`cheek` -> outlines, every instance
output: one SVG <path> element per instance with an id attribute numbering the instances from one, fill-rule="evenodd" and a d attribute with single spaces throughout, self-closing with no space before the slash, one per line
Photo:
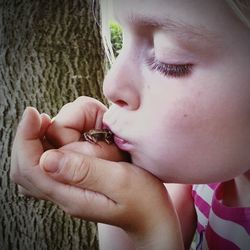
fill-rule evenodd
<path id="1" fill-rule="evenodd" d="M 173 95 L 168 98 L 164 98 L 160 99 L 158 94 L 158 99 L 155 97 L 153 103 L 151 97 L 151 102 L 147 103 L 144 108 L 143 116 L 140 116 L 140 120 L 143 121 L 144 126 L 140 131 L 140 145 L 142 145 L 147 154 L 155 155 L 159 159 L 164 159 L 174 164 L 185 158 L 187 154 L 190 154 L 190 150 L 193 150 L 197 143 L 204 134 L 204 131 L 207 124 L 206 118 L 204 118 L 204 108 L 196 103 L 199 98 L 200 94 L 195 95 L 194 94 L 190 97 L 186 97 L 180 96 L 174 99 Z"/>
<path id="2" fill-rule="evenodd" d="M 246 109 L 240 102 L 236 103 L 220 98 L 209 99 L 209 101 L 204 97 L 200 99 L 196 98 L 184 98 L 171 104 L 170 108 L 157 112 L 159 123 L 155 123 L 152 127 L 150 136 L 151 146 L 146 148 L 147 154 L 151 154 L 152 162 L 157 161 L 158 169 L 152 167 L 151 171 L 162 179 L 177 176 L 179 181 L 208 182 L 229 179 L 245 171 L 250 162 L 249 156 L 250 142 L 250 121 Z M 183 169 L 187 170 L 184 173 Z"/>
<path id="3" fill-rule="evenodd" d="M 162 115 L 161 120 L 162 128 L 169 133 L 173 133 L 178 135 L 182 134 L 191 135 L 194 131 L 197 132 L 203 127 L 206 119 L 206 115 L 204 114 L 204 110 L 201 105 L 198 105 L 197 100 L 198 100 L 194 95 L 190 98 L 183 98 L 172 103 L 171 104 Z M 196 102 L 193 101 L 196 100 Z"/>
<path id="4" fill-rule="evenodd" d="M 196 145 L 197 138 L 203 136 L 205 120 L 204 121 L 202 108 L 194 103 L 194 98 L 183 98 L 180 100 L 175 100 L 167 102 L 165 101 L 164 105 L 156 102 L 154 104 L 156 108 L 152 108 L 152 104 L 147 110 L 151 109 L 150 113 L 147 113 L 144 118 L 144 129 L 141 130 L 140 139 L 141 151 L 143 152 L 139 155 L 149 155 L 153 162 L 157 162 L 157 164 L 152 164 L 148 170 L 156 174 L 156 165 L 160 168 L 161 164 L 164 169 L 157 169 L 161 172 L 168 171 L 169 167 L 177 168 L 184 165 L 188 157 L 194 154 L 191 153 Z M 156 107 L 165 107 L 160 109 Z M 147 118 L 150 117 L 150 120 Z"/>
<path id="5" fill-rule="evenodd" d="M 157 137 L 161 138 L 166 135 L 171 137 L 176 134 L 178 135 L 183 134 L 189 134 L 200 129 L 200 128 L 204 126 L 205 120 L 207 120 L 206 115 L 204 109 L 205 105 L 202 96 L 201 92 L 197 91 L 187 91 L 172 85 L 170 89 L 161 89 L 156 92 L 155 90 L 151 90 L 152 93 L 149 95 L 149 98 L 145 98 L 144 109 L 143 113 L 145 116 L 142 120 L 146 120 L 145 124 L 149 129 L 151 126 L 152 133 Z"/>

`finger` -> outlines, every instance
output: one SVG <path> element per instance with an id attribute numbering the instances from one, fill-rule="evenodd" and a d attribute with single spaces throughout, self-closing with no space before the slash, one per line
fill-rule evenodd
<path id="1" fill-rule="evenodd" d="M 84 155 L 70 151 L 58 150 L 51 150 L 44 153 L 40 161 L 40 167 L 59 184 L 50 196 L 52 200 L 68 213 L 86 219 L 115 225 L 124 227 L 129 227 L 128 221 L 136 219 L 141 213 L 141 204 L 148 204 L 148 200 L 152 200 L 152 204 L 164 203 L 166 199 L 166 191 L 163 185 L 159 180 L 143 170 L 125 162 L 113 162 Z M 153 208 L 149 205 L 148 209 L 152 212 Z M 135 202 L 136 199 L 141 202 Z M 154 190 L 152 193 L 151 186 Z M 133 211 L 132 215 L 129 211 Z M 138 228 L 141 226 L 138 224 Z"/>
<path id="2" fill-rule="evenodd" d="M 40 116 L 41 120 L 41 124 L 40 135 L 40 139 L 43 139 L 45 133 L 49 126 L 50 124 L 51 126 L 51 121 L 50 116 L 45 113 L 42 113 Z"/>
<path id="3" fill-rule="evenodd" d="M 69 179 L 67 178 L 63 178 L 64 182 L 56 182 L 55 188 L 50 188 L 50 193 L 46 192 L 48 191 L 46 185 L 42 184 L 41 182 L 37 183 L 39 189 L 44 191 L 47 195 L 47 199 L 55 203 L 61 207 L 65 212 L 72 215 L 76 217 L 80 217 L 86 220 L 96 221 L 106 223 L 115 223 L 115 215 L 118 211 L 116 210 L 119 209 L 118 204 L 114 201 L 101 192 L 97 192 L 88 188 L 83 189 L 78 186 L 70 185 L 66 183 L 66 179 L 72 183 L 73 183 L 71 179 L 68 174 Z M 63 179 L 59 177 L 54 179 L 57 181 Z"/>
<path id="4" fill-rule="evenodd" d="M 27 107 L 24 112 L 20 123 L 17 129 L 17 135 L 23 139 L 24 140 L 31 140 L 38 139 L 40 134 L 41 124 L 41 118 L 39 112 L 33 107 Z"/>
<path id="5" fill-rule="evenodd" d="M 131 176 L 136 175 L 139 169 L 134 167 L 133 168 L 127 163 L 119 164 L 115 162 L 108 161 L 101 159 L 85 155 L 70 151 L 60 150 L 50 150 L 45 152 L 42 156 L 40 160 L 40 167 L 52 177 L 56 180 L 71 185 L 96 192 L 100 192 L 108 197 L 112 200 L 119 201 L 119 197 L 114 192 L 114 186 L 120 187 L 118 186 L 128 185 L 131 181 Z"/>
<path id="6" fill-rule="evenodd" d="M 22 119 L 18 127 L 16 135 L 13 146 L 11 161 L 11 167 L 10 176 L 13 181 L 21 185 L 21 192 L 27 195 L 35 197 L 40 199 L 44 199 L 54 201 L 58 204 L 61 204 L 65 197 L 61 196 L 62 198 L 53 195 L 55 190 L 60 189 L 58 190 L 63 190 L 67 189 L 67 186 L 57 183 L 54 179 L 50 178 L 40 169 L 38 165 L 40 157 L 44 151 L 43 150 L 43 146 L 40 139 L 43 135 L 50 120 L 47 115 L 39 115 L 38 111 L 34 108 L 28 107 L 25 111 Z"/>
<path id="7" fill-rule="evenodd" d="M 54 149 L 56 147 L 50 143 L 46 138 L 47 137 L 44 137 L 41 139 L 44 150 L 45 151 L 46 151 L 50 149 Z"/>
<path id="8" fill-rule="evenodd" d="M 49 115 L 48 115 L 44 113 L 43 113 L 39 116 L 41 117 L 41 121 L 42 125 L 41 123 L 40 135 L 40 139 L 42 143 L 44 151 L 54 148 L 56 148 L 50 143 L 49 142 L 45 136 L 45 134 L 48 128 L 52 123 L 52 120 Z"/>
<path id="9" fill-rule="evenodd" d="M 93 128 L 101 128 L 103 115 L 107 108 L 100 102 L 92 98 L 88 97 L 78 97 L 74 102 L 64 105 L 62 109 L 59 112 L 57 116 L 53 118 L 53 121 L 47 132 L 47 137 L 49 141 L 57 147 L 79 140 L 83 131 L 89 130 Z"/>
<path id="10" fill-rule="evenodd" d="M 32 196 L 32 194 L 26 189 L 19 185 L 18 186 L 18 192 L 22 197 L 22 195 L 25 196 Z"/>
<path id="11" fill-rule="evenodd" d="M 49 200 L 53 202 L 59 203 L 60 197 L 54 196 L 54 190 L 56 190 L 58 186 L 62 185 L 63 184 L 57 182 L 44 173 L 39 167 L 40 166 L 35 166 L 37 167 L 32 168 L 28 171 L 22 172 L 22 173 L 16 182 L 18 184 L 18 190 L 22 195 L 29 196 L 44 200 Z"/>
<path id="12" fill-rule="evenodd" d="M 128 153 L 120 150 L 115 144 L 109 144 L 109 145 L 105 142 L 98 142 L 98 144 L 94 144 L 84 141 L 80 141 L 78 142 L 74 142 L 66 145 L 60 148 L 60 150 L 72 151 L 78 153 L 86 155 L 91 155 L 91 156 L 107 160 L 119 162 L 119 161 L 123 161 L 130 162 L 130 157 Z"/>
<path id="13" fill-rule="evenodd" d="M 24 113 L 21 121 L 17 129 L 16 135 L 14 141 L 12 149 L 11 166 L 11 174 L 16 171 L 19 166 L 33 166 L 38 165 L 39 159 L 43 152 L 43 148 L 40 140 L 41 132 L 40 134 L 41 126 L 41 119 L 39 114 L 36 109 L 31 107 L 27 107 Z"/>
<path id="14" fill-rule="evenodd" d="M 16 183 L 21 185 L 25 190 L 29 190 L 29 195 L 35 196 L 39 198 L 45 198 L 36 186 L 36 182 L 40 180 L 40 173 L 44 175 L 48 179 L 49 179 L 41 170 L 38 166 L 39 161 L 40 157 L 44 151 L 40 138 L 42 135 L 41 131 L 43 126 L 45 127 L 49 120 L 46 118 L 42 118 L 36 109 L 31 107 L 27 107 L 23 115 L 22 119 L 17 129 L 17 132 L 14 140 L 11 157 L 11 161 L 10 178 Z"/>
<path id="15" fill-rule="evenodd" d="M 23 186 L 18 185 L 18 195 L 21 196 L 25 196 L 38 198 L 35 196 L 34 196 L 33 192 L 32 192 L 27 189 L 22 187 Z"/>

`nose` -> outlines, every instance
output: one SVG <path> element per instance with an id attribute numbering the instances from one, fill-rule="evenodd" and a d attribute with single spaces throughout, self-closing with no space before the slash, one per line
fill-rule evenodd
<path id="1" fill-rule="evenodd" d="M 140 81 L 140 74 L 138 64 L 139 66 L 139 59 L 135 58 L 135 56 L 131 57 L 128 53 L 124 54 L 121 53 L 117 58 L 106 76 L 104 80 L 103 89 L 104 94 L 107 98 L 107 99 L 116 104 L 120 106 L 129 110 L 135 110 L 139 108 L 140 104 L 140 92 L 141 86 Z"/>

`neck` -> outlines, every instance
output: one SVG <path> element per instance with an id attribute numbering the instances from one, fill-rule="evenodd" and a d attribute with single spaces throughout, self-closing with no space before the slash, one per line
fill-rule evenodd
<path id="1" fill-rule="evenodd" d="M 238 176 L 232 180 L 225 183 L 225 189 L 223 199 L 223 203 L 228 206 L 233 207 L 250 207 L 250 191 L 249 193 L 250 187 L 250 170 L 249 170 L 244 174 Z"/>

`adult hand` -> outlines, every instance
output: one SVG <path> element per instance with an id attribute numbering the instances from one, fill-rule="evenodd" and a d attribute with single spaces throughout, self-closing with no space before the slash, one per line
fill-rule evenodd
<path id="1" fill-rule="evenodd" d="M 17 183 L 19 184 L 19 189 L 23 194 L 33 196 L 42 199 L 48 199 L 46 194 L 40 192 L 37 186 L 39 180 L 49 187 L 55 184 L 40 170 L 38 166 L 41 155 L 49 148 L 56 148 L 63 145 L 70 150 L 89 154 L 107 159 L 117 160 L 121 160 L 123 156 L 121 152 L 113 145 L 107 148 L 105 145 L 98 144 L 98 148 L 86 142 L 78 142 L 82 132 L 94 127 L 100 127 L 102 122 L 102 117 L 107 108 L 104 105 L 95 99 L 87 97 L 80 97 L 73 102 L 64 106 L 59 113 L 53 123 L 45 113 L 40 115 L 36 109 L 29 107 L 24 112 L 23 117 L 18 127 L 12 149 L 10 177 Z"/>
<path id="2" fill-rule="evenodd" d="M 84 96 L 80 96 L 75 101 L 68 103 L 62 107 L 58 114 L 53 118 L 53 121 L 46 132 L 46 137 L 49 141 L 52 144 L 56 147 L 60 147 L 69 143 L 79 141 L 81 137 L 82 133 L 94 128 L 99 129 L 102 127 L 103 116 L 107 109 L 103 104 L 96 99 Z"/>
<path id="3" fill-rule="evenodd" d="M 60 184 L 50 192 L 50 199 L 59 205 L 63 210 L 72 215 L 78 217 L 88 220 L 114 225 L 122 228 L 127 231 L 139 246 L 151 244 L 152 242 L 160 242 L 165 241 L 163 245 L 167 246 L 171 243 L 174 249 L 176 243 L 180 248 L 182 242 L 178 220 L 164 185 L 156 178 L 149 173 L 127 162 L 115 162 L 101 159 L 62 149 L 50 150 L 44 153 L 40 161 L 40 166 L 45 172 L 49 176 L 55 180 Z M 165 238 L 160 240 L 162 234 L 166 235 L 167 243 Z"/>
<path id="4" fill-rule="evenodd" d="M 103 148 L 111 146 L 101 143 L 101 147 L 85 142 L 75 142 L 67 144 L 61 140 L 61 144 L 66 144 L 60 148 L 51 150 L 45 152 L 44 146 L 42 142 L 47 128 L 51 123 L 50 119 L 45 115 L 41 115 L 33 108 L 28 108 L 25 112 L 22 120 L 18 128 L 13 148 L 12 157 L 11 175 L 12 179 L 24 188 L 24 193 L 42 199 L 47 199 L 57 204 L 69 214 L 88 220 L 96 221 L 115 225 L 125 229 L 140 246 L 145 245 L 149 245 L 153 242 L 161 242 L 162 234 L 169 236 L 164 238 L 162 246 L 175 246 L 175 242 L 181 242 L 178 220 L 167 193 L 162 183 L 156 178 L 149 173 L 127 162 L 122 162 L 123 158 L 117 159 L 119 162 L 110 161 L 110 158 L 100 159 L 98 153 L 103 154 Z M 88 155 L 91 147 L 94 153 L 92 156 Z M 81 143 L 82 147 L 73 145 Z"/>
<path id="5" fill-rule="evenodd" d="M 45 132 L 51 122 L 49 117 L 47 115 L 43 114 L 40 115 L 37 110 L 31 107 L 27 107 L 23 115 L 22 119 L 18 126 L 12 149 L 11 162 L 10 177 L 18 184 L 20 184 L 19 189 L 22 194 L 33 196 L 42 199 L 48 199 L 46 195 L 34 184 L 35 178 L 42 185 L 52 188 L 54 181 L 48 178 L 40 169 L 38 165 L 41 156 L 48 146 L 43 140 Z"/>

